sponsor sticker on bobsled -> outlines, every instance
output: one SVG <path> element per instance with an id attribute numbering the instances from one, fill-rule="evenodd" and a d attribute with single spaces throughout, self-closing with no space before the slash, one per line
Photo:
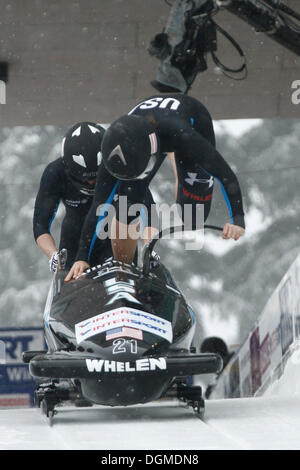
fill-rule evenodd
<path id="1" fill-rule="evenodd" d="M 134 328 L 154 334 L 163 338 L 171 343 L 172 341 L 172 326 L 170 322 L 151 313 L 146 312 L 133 308 L 125 308 L 121 307 L 100 314 L 76 324 L 75 327 L 76 339 L 78 344 L 92 336 L 123 326 Z"/>
<path id="2" fill-rule="evenodd" d="M 140 330 L 127 327 L 122 326 L 124 327 L 120 327 L 112 329 L 106 332 L 106 340 L 108 341 L 110 340 L 119 338 L 124 337 L 135 338 L 133 339 L 143 340 L 143 332 Z"/>
<path id="3" fill-rule="evenodd" d="M 137 360 L 134 362 L 125 362 L 105 360 L 93 359 L 86 359 L 86 364 L 87 368 L 90 373 L 102 373 L 100 372 L 109 373 L 118 373 L 139 372 L 161 370 L 166 370 L 167 368 L 166 359 L 162 357 L 158 358 L 145 358 Z"/>

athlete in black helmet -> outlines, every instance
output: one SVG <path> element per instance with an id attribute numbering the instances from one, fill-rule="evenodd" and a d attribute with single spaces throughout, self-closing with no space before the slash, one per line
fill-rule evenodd
<path id="1" fill-rule="evenodd" d="M 89 245 L 95 233 L 97 221 L 96 207 L 111 198 L 113 193 L 128 196 L 128 205 L 141 201 L 149 184 L 165 158 L 167 153 L 172 160 L 176 181 L 176 200 L 182 207 L 186 204 L 190 204 L 194 207 L 198 204 L 204 205 L 204 220 L 209 216 L 215 178 L 219 181 L 229 210 L 230 222 L 226 223 L 223 230 L 223 238 L 238 240 L 245 228 L 242 197 L 238 181 L 234 173 L 215 147 L 215 138 L 211 116 L 205 106 L 192 97 L 179 94 L 155 95 L 141 102 L 125 116 L 116 120 L 105 133 L 102 144 L 103 163 L 99 167 L 93 205 L 90 210 L 84 226 L 77 256 L 78 263 L 72 267 L 67 280 L 82 273 L 85 268 Z M 125 240 L 117 237 L 113 244 L 114 258 L 127 262 L 131 262 L 137 243 L 128 236 Z M 118 214 L 116 225 L 116 234 L 122 225 Z"/>
<path id="2" fill-rule="evenodd" d="M 68 252 L 67 263 L 68 267 L 72 265 L 77 251 L 83 222 L 91 205 L 95 184 L 98 166 L 101 161 L 101 144 L 105 129 L 99 125 L 91 122 L 81 122 L 70 128 L 62 142 L 61 156 L 46 167 L 42 176 L 39 189 L 35 203 L 33 222 L 34 237 L 39 247 L 49 257 L 50 270 L 56 271 L 58 263 L 58 253 L 60 249 L 66 248 Z M 62 223 L 60 243 L 58 248 L 50 232 L 52 222 L 56 214 L 60 201 L 65 205 L 66 213 Z"/>
<path id="3" fill-rule="evenodd" d="M 121 180 L 127 180 L 144 179 L 154 167 L 157 161 L 157 155 L 159 154 L 157 137 L 153 125 L 145 119 L 139 116 L 133 115 L 125 115 L 113 123 L 107 130 L 103 144 L 102 151 L 105 156 L 104 164 L 110 174 Z"/>
<path id="4" fill-rule="evenodd" d="M 102 140 L 105 130 L 103 127 L 97 124 L 88 122 L 83 122 L 75 125 L 68 131 L 62 143 L 62 158 L 64 165 L 66 174 L 68 178 L 80 193 L 89 196 L 93 196 L 98 167 L 102 159 L 101 148 Z"/>
<path id="5" fill-rule="evenodd" d="M 36 241 L 41 250 L 49 257 L 50 271 L 55 271 L 58 265 L 59 251 L 63 248 L 67 248 L 67 259 L 66 268 L 70 268 L 74 262 L 78 248 L 83 222 L 91 206 L 94 193 L 97 173 L 102 158 L 101 153 L 101 144 L 105 129 L 101 126 L 92 122 L 80 122 L 70 128 L 62 142 L 61 157 L 50 163 L 44 171 L 41 181 L 35 204 L 33 223 L 34 235 Z M 89 253 L 89 260 L 92 265 L 100 263 L 112 255 L 110 240 L 104 240 L 100 243 L 95 243 Z M 61 200 L 64 204 L 66 211 L 62 224 L 60 241 L 58 249 L 50 231 L 51 225 Z M 150 191 L 148 191 L 146 203 L 150 205 L 153 201 Z"/>

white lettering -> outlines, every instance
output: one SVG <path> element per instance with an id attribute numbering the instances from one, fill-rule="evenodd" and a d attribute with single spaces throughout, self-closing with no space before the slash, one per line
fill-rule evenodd
<path id="1" fill-rule="evenodd" d="M 134 367 L 130 367 L 130 363 L 128 362 L 126 362 L 125 365 L 125 371 L 128 372 L 132 372 L 136 370 Z"/>
<path id="2" fill-rule="evenodd" d="M 138 371 L 149 370 L 149 361 L 146 357 L 145 359 L 141 359 L 136 361 L 136 370 Z"/>
<path id="3" fill-rule="evenodd" d="M 0 80 L 0 104 L 6 104 L 6 85 L 4 81 Z"/>
<path id="4" fill-rule="evenodd" d="M 95 360 L 87 359 L 86 360 L 86 364 L 89 372 L 101 372 L 103 367 L 104 361 L 105 360 L 101 360 L 93 359 Z"/>
<path id="5" fill-rule="evenodd" d="M 103 240 L 109 237 L 112 232 L 112 222 L 116 216 L 116 212 L 114 206 L 110 204 L 103 204 L 99 206 L 98 205 L 96 212 L 96 216 L 98 217 L 98 221 L 96 227 L 96 233 L 98 238 L 102 240 Z M 106 230 L 103 228 L 107 227 L 107 229 Z M 113 237 L 116 238 L 116 236 Z"/>
<path id="6" fill-rule="evenodd" d="M 130 363 L 129 361 L 125 362 L 104 360 L 92 359 L 86 359 L 86 365 L 89 372 L 94 373 L 94 372 L 99 373 L 103 372 L 106 373 L 120 373 L 125 372 L 125 373 L 145 371 L 166 370 L 167 366 L 166 359 L 162 357 L 160 358 L 147 358 L 139 359 L 134 362 Z"/>
<path id="7" fill-rule="evenodd" d="M 157 465 L 171 465 L 198 464 L 198 456 L 193 454 L 184 455 L 176 454 L 167 455 L 161 454 L 157 454 L 153 456 L 148 454 L 146 454 L 146 462 L 145 460 L 146 465 L 153 464 L 153 463 Z"/>
<path id="8" fill-rule="evenodd" d="M 296 89 L 297 90 L 292 93 L 292 103 L 296 105 L 300 104 L 300 80 L 294 80 L 292 84 L 292 89 Z"/>
<path id="9" fill-rule="evenodd" d="M 6 362 L 6 347 L 5 342 L 0 340 L 0 364 L 5 364 Z"/>
<path id="10" fill-rule="evenodd" d="M 115 361 L 111 361 L 105 360 L 104 368 L 105 372 L 116 372 L 116 363 Z"/>
<path id="11" fill-rule="evenodd" d="M 124 363 L 122 362 L 117 362 L 117 372 L 124 372 Z"/>
<path id="12" fill-rule="evenodd" d="M 146 460 L 145 458 L 146 462 L 145 460 L 146 465 L 151 465 L 153 463 L 154 459 L 154 457 L 152 455 L 146 454 Z"/>
<path id="13" fill-rule="evenodd" d="M 7 374 L 10 382 L 14 382 L 19 383 L 17 382 L 31 381 L 32 379 L 28 369 L 26 368 L 18 367 L 14 367 L 12 368 L 8 368 L 7 370 Z"/>
<path id="14" fill-rule="evenodd" d="M 128 114 L 128 115 L 132 114 L 135 110 L 139 108 L 144 110 L 145 109 L 152 109 L 158 107 L 162 109 L 163 109 L 167 108 L 170 103 L 173 103 L 169 107 L 169 109 L 173 110 L 177 110 L 180 105 L 180 101 L 175 99 L 176 98 L 169 98 L 155 97 L 148 100 L 144 101 L 140 103 L 131 110 Z"/>
<path id="15" fill-rule="evenodd" d="M 173 102 L 171 106 L 170 105 L 170 109 L 175 110 L 177 110 L 181 102 L 173 98 L 165 98 L 159 106 L 161 108 L 166 108 L 170 102 Z"/>
<path id="16" fill-rule="evenodd" d="M 165 370 L 167 369 L 166 360 L 165 358 L 151 358 L 149 359 L 150 363 L 150 370 L 157 370 L 155 369 Z"/>
<path id="17" fill-rule="evenodd" d="M 113 456 L 110 454 L 109 453 L 108 457 L 102 457 L 101 460 L 101 464 L 104 465 L 125 465 L 129 467 L 131 469 L 135 462 L 135 457 L 121 457 L 123 456 L 117 457 Z"/>

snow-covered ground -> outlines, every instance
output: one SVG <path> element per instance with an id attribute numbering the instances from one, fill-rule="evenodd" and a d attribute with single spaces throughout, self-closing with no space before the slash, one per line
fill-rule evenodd
<path id="1" fill-rule="evenodd" d="M 52 428 L 48 424 L 47 419 L 39 409 L 0 409 L 0 450 L 161 450 L 300 450 L 300 348 L 296 347 L 287 362 L 282 376 L 266 392 L 263 397 L 213 400 L 207 400 L 204 421 L 200 420 L 191 409 L 184 408 L 177 400 L 169 401 L 159 401 L 147 404 L 127 407 L 115 407 L 95 406 L 91 408 L 76 408 L 72 406 L 57 408 L 58 412 L 54 418 Z"/>
<path id="2" fill-rule="evenodd" d="M 207 401 L 206 406 L 205 420 L 201 421 L 192 411 L 178 406 L 177 402 L 155 403 L 124 408 L 97 407 L 81 409 L 70 407 L 62 408 L 54 418 L 53 427 L 49 427 L 45 418 L 38 409 L 0 410 L 0 450 L 39 449 L 76 450 L 126 450 L 131 449 L 155 450 L 159 449 L 172 450 L 192 449 L 197 450 L 204 449 L 208 450 L 225 449 L 233 450 L 260 449 L 300 449 L 300 397 L 269 397 L 261 398 L 214 400 Z"/>

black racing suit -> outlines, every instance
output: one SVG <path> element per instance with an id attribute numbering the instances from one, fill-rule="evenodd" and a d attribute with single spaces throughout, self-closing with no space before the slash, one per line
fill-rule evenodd
<path id="1" fill-rule="evenodd" d="M 35 241 L 41 234 L 50 234 L 51 225 L 57 212 L 60 201 L 64 204 L 66 212 L 62 223 L 59 250 L 66 248 L 68 253 L 66 267 L 69 270 L 75 260 L 78 249 L 83 223 L 91 207 L 93 198 L 83 194 L 77 189 L 67 177 L 64 164 L 62 158 L 58 158 L 46 167 L 42 176 L 38 193 L 36 197 L 33 220 L 33 228 Z M 94 243 L 86 259 L 91 265 L 101 264 L 108 258 L 112 256 L 112 250 L 110 240 L 106 239 L 98 243 Z M 147 191 L 145 205 L 154 203 L 150 191 Z"/>
<path id="2" fill-rule="evenodd" d="M 99 167 L 96 184 L 94 201 L 83 228 L 77 259 L 86 261 L 91 240 L 96 237 L 95 229 L 97 222 L 96 207 L 100 204 L 111 201 L 115 194 L 127 195 L 129 205 L 143 200 L 145 192 L 168 152 L 174 152 L 178 179 L 177 203 L 182 207 L 185 203 L 193 206 L 204 204 L 204 220 L 206 220 L 210 210 L 213 191 L 214 179 L 218 180 L 228 207 L 231 223 L 245 228 L 242 197 L 238 181 L 234 173 L 215 147 L 215 136 L 211 117 L 205 106 L 192 97 L 181 94 L 170 94 L 166 95 L 155 95 L 141 102 L 128 113 L 142 116 L 149 120 L 155 126 L 160 142 L 160 151 L 155 166 L 145 180 L 119 181 L 109 174 L 102 163 Z"/>

